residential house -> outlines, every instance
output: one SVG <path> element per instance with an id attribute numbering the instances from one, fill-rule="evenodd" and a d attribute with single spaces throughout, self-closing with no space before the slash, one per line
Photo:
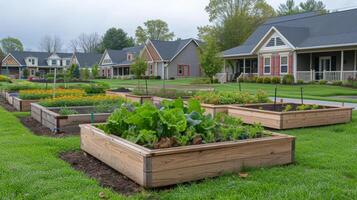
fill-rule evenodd
<path id="1" fill-rule="evenodd" d="M 288 74 L 294 75 L 295 80 L 303 80 L 306 82 L 318 80 L 336 81 L 345 80 L 356 77 L 357 56 L 356 52 L 357 48 L 357 9 L 348 10 L 323 14 L 315 12 L 311 12 L 287 16 L 277 17 L 268 20 L 263 24 L 240 46 L 224 51 L 223 54 L 225 61 L 225 72 L 230 78 L 239 76 L 241 74 L 245 75 L 268 76 L 282 76 Z"/>
<path id="2" fill-rule="evenodd" d="M 107 49 L 103 54 L 99 62 L 100 68 L 100 75 L 104 77 L 111 78 L 117 78 L 122 76 L 126 76 L 130 75 L 130 67 L 134 61 L 135 57 L 139 56 L 140 52 L 143 48 L 143 46 L 133 46 L 135 47 L 131 47 L 125 48 L 121 50 L 115 50 Z"/>
<path id="3" fill-rule="evenodd" d="M 198 51 L 201 42 L 197 40 L 193 39 L 183 39 L 185 40 L 170 41 L 148 40 L 145 44 L 144 48 L 141 55 L 148 63 L 148 69 L 145 75 L 154 76 L 159 76 L 166 79 L 178 78 L 193 77 L 197 77 L 202 75 L 201 71 L 199 58 Z"/>
<path id="4" fill-rule="evenodd" d="M 8 54 L 2 61 L 1 74 L 6 74 L 14 78 L 23 78 L 24 69 L 27 69 L 29 72 L 29 77 L 41 76 L 47 73 L 51 73 L 56 67 L 60 72 L 64 68 L 69 66 L 72 54 L 70 53 L 58 53 L 38 52 L 24 51 L 22 52 L 16 51 Z"/>
<path id="5" fill-rule="evenodd" d="M 96 53 L 84 53 L 76 52 L 72 54 L 70 65 L 74 64 L 78 66 L 80 69 L 85 68 L 91 69 L 94 65 L 99 65 L 100 60 L 102 56 L 102 54 Z"/>

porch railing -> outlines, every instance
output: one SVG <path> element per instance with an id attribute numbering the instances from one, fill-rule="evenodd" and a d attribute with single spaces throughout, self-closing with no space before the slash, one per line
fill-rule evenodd
<path id="1" fill-rule="evenodd" d="M 324 71 L 323 74 L 323 79 L 330 82 L 335 81 L 340 81 L 341 79 L 341 71 Z"/>
<path id="2" fill-rule="evenodd" d="M 311 71 L 298 71 L 297 74 L 296 80 L 303 80 L 305 82 L 309 82 L 313 80 L 313 72 Z"/>

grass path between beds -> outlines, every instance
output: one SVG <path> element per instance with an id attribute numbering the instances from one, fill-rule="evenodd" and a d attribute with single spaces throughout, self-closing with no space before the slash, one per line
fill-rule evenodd
<path id="1" fill-rule="evenodd" d="M 296 164 L 287 166 L 276 167 L 268 169 L 246 169 L 249 175 L 247 179 L 241 179 L 237 174 L 228 174 L 221 177 L 188 184 L 183 184 L 166 190 L 148 190 L 130 197 L 132 199 L 357 199 L 357 111 L 352 115 L 355 119 L 352 123 L 327 127 L 311 128 L 285 131 L 283 132 L 297 137 L 296 146 Z M 58 138 L 50 138 L 35 136 L 22 126 L 13 113 L 9 113 L 0 107 L 0 199 L 99 199 L 99 193 L 104 192 L 109 199 L 121 199 L 125 197 L 99 186 L 98 182 L 73 169 L 66 163 L 57 157 L 60 152 L 79 149 L 79 137 Z"/>

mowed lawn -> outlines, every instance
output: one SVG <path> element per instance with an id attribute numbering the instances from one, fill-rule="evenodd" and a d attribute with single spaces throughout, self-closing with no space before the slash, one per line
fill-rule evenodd
<path id="1" fill-rule="evenodd" d="M 270 96 L 274 96 L 275 92 L 275 87 L 277 87 L 277 96 L 281 97 L 296 98 L 301 98 L 301 86 L 303 89 L 303 94 L 304 98 L 308 99 L 325 100 L 329 101 L 348 102 L 352 102 L 357 103 L 357 99 L 348 99 L 336 98 L 332 96 L 357 96 L 357 89 L 345 87 L 328 85 L 311 84 L 299 85 L 282 85 L 268 84 L 246 83 L 241 83 L 241 91 L 247 91 L 253 93 L 259 90 L 266 91 Z M 198 85 L 192 84 L 193 79 L 180 79 L 176 80 L 165 80 L 166 87 L 173 88 L 181 89 L 185 90 L 198 88 L 213 88 L 219 91 L 239 91 L 239 84 L 237 83 L 220 84 Z M 109 84 L 111 88 L 125 87 L 136 88 L 138 81 L 136 80 L 129 80 L 107 79 L 102 80 L 94 80 L 97 82 L 104 82 Z M 147 82 L 149 88 L 163 88 L 163 80 L 148 80 Z M 143 88 L 145 81 L 141 79 L 140 83 Z"/>
<path id="2" fill-rule="evenodd" d="M 247 199 L 357 199 L 357 111 L 353 115 L 354 119 L 352 123 L 332 126 L 283 131 L 297 137 L 296 146 L 296 164 L 292 165 L 261 169 L 246 169 L 249 175 L 247 179 L 241 179 L 237 174 L 228 174 L 222 177 L 202 181 L 189 184 L 183 184 L 162 190 L 148 190 L 130 197 L 132 199 Z M 79 149 L 80 143 L 78 136 L 59 139 L 36 136 L 20 124 L 16 117 L 17 113 L 9 113 L 0 107 L 0 199 L 99 199 L 99 193 L 104 192 L 109 199 L 122 199 L 126 197 L 100 187 L 97 181 L 89 178 L 84 174 L 73 169 L 65 162 L 57 157 L 60 152 Z"/>

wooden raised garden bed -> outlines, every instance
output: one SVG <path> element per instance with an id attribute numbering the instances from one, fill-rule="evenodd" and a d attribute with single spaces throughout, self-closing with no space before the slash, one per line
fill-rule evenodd
<path id="1" fill-rule="evenodd" d="M 111 113 L 93 113 L 93 118 L 91 112 L 95 108 L 92 106 L 88 106 L 68 107 L 66 108 L 77 111 L 80 114 L 75 114 L 64 116 L 59 114 L 58 111 L 62 108 L 58 107 L 50 107 L 50 108 L 42 106 L 36 103 L 31 103 L 31 117 L 38 121 L 44 126 L 50 128 L 54 132 L 61 132 L 62 128 L 70 126 L 78 126 L 79 124 L 92 123 L 90 122 L 98 123 L 105 122 Z"/>
<path id="2" fill-rule="evenodd" d="M 345 107 L 322 106 L 321 105 L 319 109 L 311 110 L 296 111 L 296 107 L 300 106 L 300 104 L 282 103 L 284 104 L 276 104 L 274 107 L 274 104 L 259 104 L 243 106 L 230 106 L 228 110 L 228 115 L 241 118 L 243 122 L 248 124 L 259 123 L 266 127 L 276 129 L 287 129 L 308 127 L 346 123 L 352 121 L 352 112 L 353 108 Z M 284 108 L 288 105 L 290 105 L 292 109 L 291 111 L 284 111 Z"/>
<path id="3" fill-rule="evenodd" d="M 107 90 L 106 93 L 106 95 L 113 95 L 121 97 L 126 98 L 126 95 L 130 93 L 128 92 L 120 92 L 109 90 Z"/>
<path id="4" fill-rule="evenodd" d="M 214 116 L 218 113 L 226 113 L 227 115 L 229 106 L 239 106 L 239 104 L 224 105 L 220 105 L 208 104 L 201 103 L 201 106 L 204 110 L 205 108 L 205 114 L 212 114 L 210 115 Z"/>
<path id="5" fill-rule="evenodd" d="M 21 99 L 18 97 L 13 97 L 13 107 L 17 110 L 23 112 L 31 111 L 31 103 L 36 103 L 40 100 L 25 100 Z"/>
<path id="6" fill-rule="evenodd" d="M 271 136 L 255 139 L 227 142 L 195 145 L 152 150 L 130 142 L 114 135 L 108 135 L 101 130 L 89 124 L 80 124 L 81 132 L 81 149 L 85 151 L 146 188 L 151 188 L 164 186 L 218 176 L 230 172 L 238 172 L 244 167 L 267 167 L 271 166 L 289 164 L 294 162 L 295 146 L 295 138 L 291 136 L 273 133 Z"/>
<path id="7" fill-rule="evenodd" d="M 13 93 L 7 92 L 6 91 L 5 97 L 6 101 L 11 105 L 13 105 L 13 97 L 15 97 L 19 94 L 16 92 L 11 92 Z"/>
<path id="8" fill-rule="evenodd" d="M 144 96 L 131 94 L 127 94 L 126 97 L 129 101 L 140 103 L 143 104 L 141 103 L 148 102 L 152 102 L 152 96 Z"/>

